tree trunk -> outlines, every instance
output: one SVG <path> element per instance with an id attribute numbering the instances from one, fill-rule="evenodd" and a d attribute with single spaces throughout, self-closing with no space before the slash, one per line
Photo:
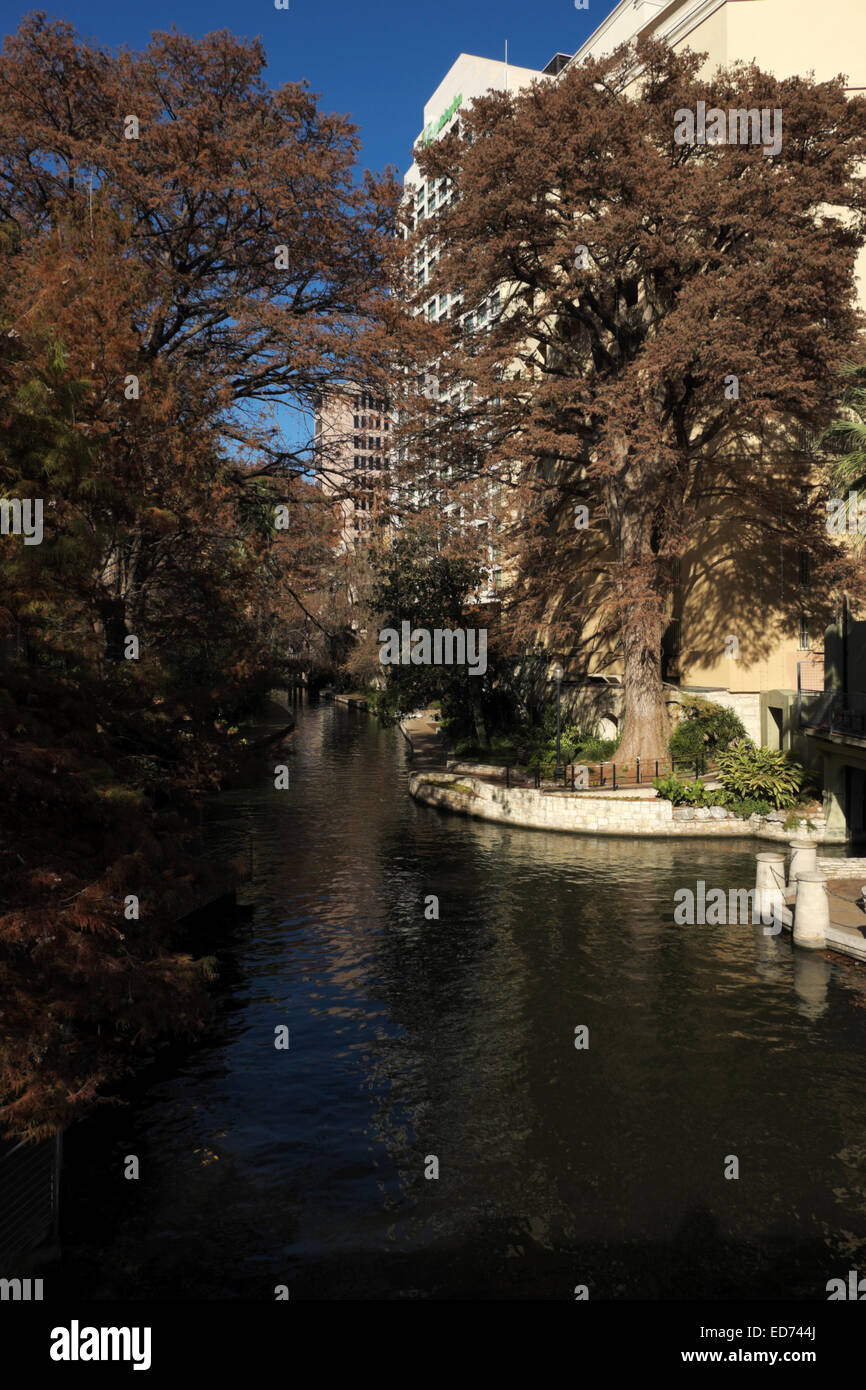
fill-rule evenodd
<path id="1" fill-rule="evenodd" d="M 625 721 L 623 736 L 614 757 L 617 762 L 632 763 L 639 757 L 643 760 L 666 760 L 669 756 L 670 723 L 665 704 L 661 673 L 661 646 L 662 624 L 660 614 L 654 621 L 648 617 L 636 622 L 625 619 L 623 628 Z"/>
<path id="2" fill-rule="evenodd" d="M 124 656 L 124 640 L 127 632 L 126 621 L 126 605 L 122 598 L 99 601 L 98 607 L 103 627 L 105 644 L 104 657 L 105 661 L 113 663 L 120 662 Z"/>
<path id="3" fill-rule="evenodd" d="M 482 707 L 480 699 L 473 701 L 473 715 L 477 745 L 486 750 L 489 746 L 489 738 Z"/>
<path id="4" fill-rule="evenodd" d="M 664 624 L 664 594 L 659 557 L 653 546 L 652 513 L 638 474 L 626 467 L 627 446 L 623 440 L 620 453 L 623 470 L 608 497 L 611 537 L 619 559 L 618 574 L 619 618 L 623 654 L 624 728 L 620 744 L 614 756 L 617 762 L 632 764 L 637 759 L 663 761 L 669 757 L 670 722 L 665 704 L 661 674 L 661 643 Z"/>

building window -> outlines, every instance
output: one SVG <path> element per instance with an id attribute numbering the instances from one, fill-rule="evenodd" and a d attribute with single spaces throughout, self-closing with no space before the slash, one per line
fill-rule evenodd
<path id="1" fill-rule="evenodd" d="M 801 613 L 799 625 L 799 646 L 801 650 L 808 650 L 810 646 L 809 637 L 809 619 L 807 615 Z"/>
<path id="2" fill-rule="evenodd" d="M 807 588 L 810 586 L 811 578 L 810 555 L 804 551 L 800 551 L 799 556 L 799 582 L 802 587 Z"/>

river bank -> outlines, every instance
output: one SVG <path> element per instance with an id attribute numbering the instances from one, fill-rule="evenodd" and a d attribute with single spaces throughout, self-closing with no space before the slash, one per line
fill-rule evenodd
<path id="1" fill-rule="evenodd" d="M 825 817 L 818 812 L 794 821 L 786 814 L 754 815 L 744 820 L 719 807 L 676 807 L 660 797 L 652 785 L 598 791 L 571 791 L 555 783 L 535 788 L 506 784 L 502 766 L 462 762 L 448 757 L 445 742 L 437 723 L 425 712 L 402 721 L 399 727 L 413 752 L 413 763 L 417 771 L 409 780 L 409 793 L 415 800 L 442 810 L 504 824 L 576 834 L 636 836 L 658 838 L 752 838 L 787 844 L 792 836 L 807 835 L 818 844 L 845 845 L 844 831 L 828 831 Z"/>
<path id="2" fill-rule="evenodd" d="M 713 815 L 722 808 L 679 808 L 660 798 L 653 789 L 628 789 L 599 793 L 565 791 L 559 788 L 508 787 L 467 771 L 459 764 L 445 771 L 424 768 L 409 778 L 409 794 L 421 803 L 460 814 L 529 829 L 549 830 L 579 834 L 691 839 L 721 839 L 751 838 L 786 843 L 794 835 L 808 835 L 820 844 L 845 844 L 844 831 L 828 831 L 823 817 L 815 816 L 785 826 L 785 817 L 776 818 L 756 816 L 743 820 L 725 813 Z"/>

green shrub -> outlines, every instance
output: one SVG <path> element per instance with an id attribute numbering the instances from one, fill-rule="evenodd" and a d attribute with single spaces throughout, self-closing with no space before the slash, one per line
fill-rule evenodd
<path id="1" fill-rule="evenodd" d="M 671 758 L 692 761 L 704 755 L 713 756 L 719 751 L 726 749 L 734 740 L 746 738 L 746 731 L 740 719 L 732 710 L 698 696 L 688 698 L 682 702 L 680 721 L 673 733 L 670 742 Z"/>
<path id="2" fill-rule="evenodd" d="M 676 806 L 684 803 L 689 789 L 688 785 L 677 778 L 673 773 L 666 777 L 654 777 L 652 784 L 657 791 L 660 798 L 671 802 Z"/>
<path id="3" fill-rule="evenodd" d="M 616 749 L 618 740 L 613 739 L 607 740 L 586 734 L 572 725 L 561 732 L 561 765 L 580 764 L 593 764 L 610 761 Z M 539 767 L 545 775 L 550 775 L 542 770 L 549 767 L 551 774 L 555 763 L 556 742 L 555 735 L 533 745 L 528 764 L 529 768 Z"/>
<path id="4" fill-rule="evenodd" d="M 689 783 L 682 781 L 673 773 L 666 777 L 653 778 L 653 784 L 662 799 L 670 800 L 674 805 L 703 806 L 725 805 L 723 794 L 716 790 L 707 790 L 701 782 Z"/>
<path id="5" fill-rule="evenodd" d="M 796 802 L 804 773 L 803 768 L 788 758 L 784 752 L 764 747 L 759 748 L 750 742 L 739 740 L 716 756 L 720 779 L 726 790 L 740 798 L 754 798 L 767 801 L 780 810 L 790 807 Z"/>
<path id="6" fill-rule="evenodd" d="M 687 783 L 681 781 L 672 774 L 664 778 L 660 777 L 653 779 L 653 785 L 657 790 L 661 798 L 671 801 L 674 806 L 683 805 L 697 807 L 720 806 L 745 819 L 754 814 L 767 815 L 771 809 L 769 801 L 757 798 L 743 798 L 730 791 L 723 789 L 708 789 L 701 782 Z"/>
<path id="7" fill-rule="evenodd" d="M 544 725 L 529 732 L 526 740 L 530 750 L 527 764 L 530 770 L 538 769 L 542 777 L 552 777 L 556 761 L 556 740 L 554 719 L 552 733 L 550 724 L 547 720 Z M 577 725 L 567 724 L 561 728 L 560 745 L 560 764 L 564 766 L 576 761 L 588 761 L 580 751 L 580 742 L 584 735 Z"/>
<path id="8" fill-rule="evenodd" d="M 756 798 L 741 798 L 731 793 L 726 793 L 726 804 L 728 809 L 741 818 L 746 819 L 753 815 L 765 816 L 769 814 L 772 808 L 770 802 L 764 799 Z"/>
<path id="9" fill-rule="evenodd" d="M 574 757 L 570 760 L 588 764 L 610 760 L 618 745 L 619 739 L 603 739 L 591 734 L 581 736 L 575 748 Z"/>

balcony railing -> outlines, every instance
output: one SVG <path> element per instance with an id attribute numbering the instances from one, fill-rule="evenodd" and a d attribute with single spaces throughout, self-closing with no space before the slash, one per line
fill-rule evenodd
<path id="1" fill-rule="evenodd" d="M 798 694 L 798 724 L 801 729 L 811 732 L 866 740 L 866 692 L 819 691 L 801 690 Z"/>

